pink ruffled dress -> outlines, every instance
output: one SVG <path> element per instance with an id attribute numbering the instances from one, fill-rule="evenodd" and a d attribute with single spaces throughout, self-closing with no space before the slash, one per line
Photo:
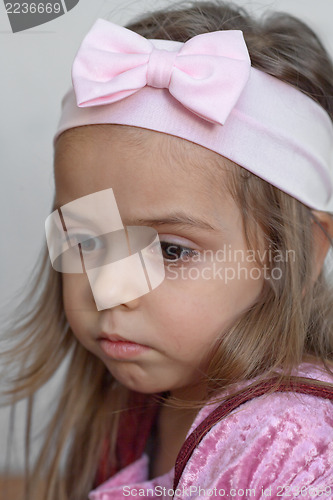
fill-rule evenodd
<path id="1" fill-rule="evenodd" d="M 89 500 L 123 500 L 127 497 L 159 498 L 196 499 L 224 498 L 245 499 L 280 499 L 309 498 L 333 499 L 333 402 L 311 395 L 288 393 L 275 393 L 256 398 L 242 405 L 214 426 L 206 435 L 194 451 L 184 470 L 176 491 L 173 491 L 174 468 L 162 476 L 148 480 L 149 460 L 145 454 L 139 459 L 116 474 L 89 494 Z M 312 364 L 303 363 L 296 375 L 332 383 L 333 379 Z M 200 410 L 190 430 L 189 435 L 212 411 L 215 406 L 207 405 Z"/>

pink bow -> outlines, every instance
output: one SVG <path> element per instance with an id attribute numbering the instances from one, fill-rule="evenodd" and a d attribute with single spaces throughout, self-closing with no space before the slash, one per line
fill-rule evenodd
<path id="1" fill-rule="evenodd" d="M 223 125 L 239 98 L 249 78 L 251 63 L 247 48 L 241 31 L 218 31 L 196 36 L 184 43 L 164 40 L 149 40 L 134 32 L 104 20 L 98 19 L 81 44 L 73 65 L 72 76 L 78 107 L 105 105 L 121 100 L 148 86 L 160 89 L 167 88 L 172 96 L 195 114 L 211 122 Z"/>

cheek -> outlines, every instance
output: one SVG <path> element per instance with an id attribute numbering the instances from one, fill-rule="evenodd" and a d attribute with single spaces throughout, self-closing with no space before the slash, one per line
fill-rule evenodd
<path id="1" fill-rule="evenodd" d="M 168 339 L 172 338 L 178 344 L 184 339 L 202 345 L 209 344 L 213 341 L 227 328 L 246 310 L 256 301 L 262 290 L 264 279 L 250 279 L 249 267 L 242 274 L 231 279 L 222 279 L 225 275 L 216 275 L 214 279 L 178 279 L 173 281 L 166 279 L 164 283 L 149 296 L 149 315 L 159 322 L 161 329 L 168 332 Z M 206 277 L 210 277 L 208 271 Z"/>
<path id="2" fill-rule="evenodd" d="M 63 274 L 62 279 L 62 288 L 64 308 L 67 319 L 74 333 L 80 332 L 85 321 L 86 314 L 96 310 L 96 306 L 92 296 L 91 290 L 86 275 L 80 274 Z"/>
<path id="3" fill-rule="evenodd" d="M 69 311 L 79 309 L 83 299 L 85 285 L 82 279 L 83 276 L 79 275 L 71 274 L 63 274 L 62 281 L 63 300 L 64 302 L 65 311 Z"/>
<path id="4" fill-rule="evenodd" d="M 182 280 L 172 281 L 166 280 L 161 286 L 145 297 L 145 304 L 144 308 L 149 322 L 154 324 L 159 336 L 162 348 L 173 350 L 175 357 L 180 356 L 190 357 L 194 352 L 199 357 L 211 346 L 211 342 L 215 340 L 223 327 L 225 318 L 221 312 L 221 301 L 217 294 L 212 282 L 201 282 L 197 280 Z"/>

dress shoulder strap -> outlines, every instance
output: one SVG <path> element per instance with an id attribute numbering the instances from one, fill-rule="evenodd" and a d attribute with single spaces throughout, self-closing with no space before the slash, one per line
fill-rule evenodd
<path id="1" fill-rule="evenodd" d="M 302 381 L 293 381 L 290 383 L 281 383 L 277 386 L 277 378 L 272 378 L 253 387 L 248 388 L 223 402 L 209 414 L 189 436 L 185 441 L 177 457 L 175 465 L 175 472 L 173 490 L 176 490 L 182 474 L 185 467 L 192 454 L 203 438 L 215 424 L 225 417 L 241 405 L 257 397 L 264 395 L 270 391 L 275 392 L 295 392 L 324 398 L 329 400 L 333 400 L 333 385 L 316 385 L 314 379 L 302 379 Z"/>

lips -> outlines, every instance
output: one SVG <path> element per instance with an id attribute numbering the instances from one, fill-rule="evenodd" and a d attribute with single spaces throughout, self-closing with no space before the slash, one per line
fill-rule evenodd
<path id="1" fill-rule="evenodd" d="M 103 352 L 109 357 L 116 360 L 123 360 L 137 357 L 141 355 L 150 349 L 149 347 L 144 345 L 133 342 L 126 339 L 117 334 L 107 334 L 103 332 L 98 338 L 98 342 Z"/>
<path id="2" fill-rule="evenodd" d="M 104 339 L 108 340 L 112 342 L 128 342 L 133 343 L 117 334 L 109 334 L 102 332 L 98 339 Z"/>

